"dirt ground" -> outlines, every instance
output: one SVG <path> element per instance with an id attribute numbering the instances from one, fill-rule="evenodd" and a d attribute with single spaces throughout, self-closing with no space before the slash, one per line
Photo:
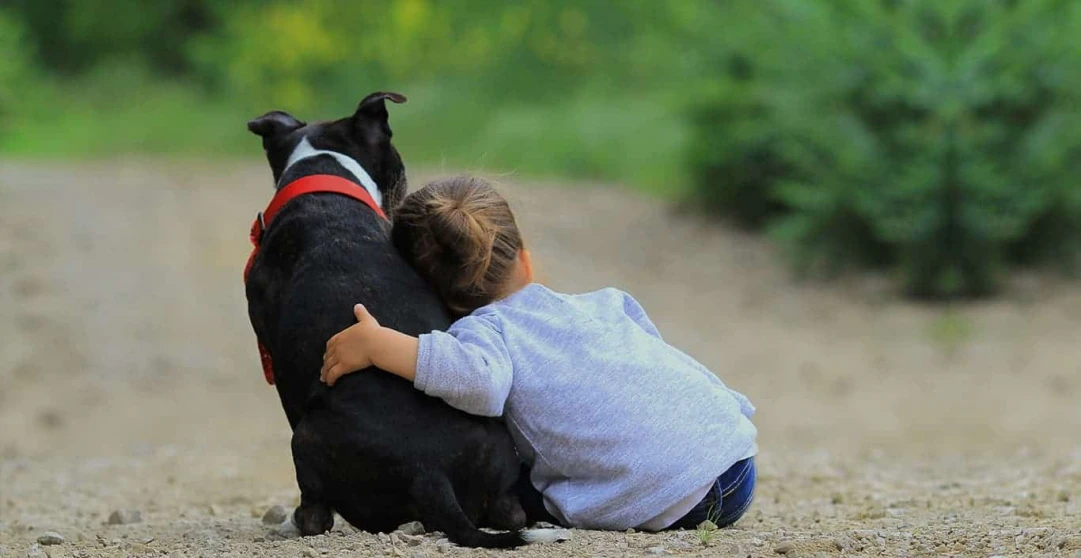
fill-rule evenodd
<path id="1" fill-rule="evenodd" d="M 637 295 L 667 338 L 704 362 L 758 405 L 760 486 L 753 509 L 736 527 L 713 533 L 678 532 L 661 535 L 575 531 L 573 541 L 514 551 L 523 556 L 1041 556 L 1081 556 L 1081 288 L 1036 276 L 1018 278 L 1005 300 L 945 310 L 900 302 L 882 278 L 851 278 L 827 286 L 793 283 L 764 242 L 691 219 L 653 201 L 603 186 L 519 182 L 503 178 L 547 284 L 571 292 L 615 284 Z M 297 496 L 288 449 L 289 431 L 273 389 L 263 383 L 240 282 L 250 220 L 270 197 L 270 173 L 260 164 L 128 162 L 73 165 L 0 162 L 0 557 L 190 556 L 488 556 L 504 553 L 450 547 L 436 535 L 418 538 L 360 533 L 339 521 L 331 535 L 285 540 L 260 520 L 271 504 L 292 505 Z M 142 521 L 110 526 L 107 519 L 116 510 L 137 510 Z M 56 546 L 36 543 L 49 530 L 66 539 Z"/>

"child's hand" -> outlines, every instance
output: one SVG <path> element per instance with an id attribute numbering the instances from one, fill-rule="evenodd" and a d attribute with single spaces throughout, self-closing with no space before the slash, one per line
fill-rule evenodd
<path id="1" fill-rule="evenodd" d="M 354 307 L 354 312 L 358 323 L 333 336 L 327 343 L 323 366 L 320 372 L 320 380 L 331 387 L 343 375 L 367 368 L 373 365 L 371 343 L 372 338 L 376 336 L 381 328 L 379 324 L 361 304 Z"/>

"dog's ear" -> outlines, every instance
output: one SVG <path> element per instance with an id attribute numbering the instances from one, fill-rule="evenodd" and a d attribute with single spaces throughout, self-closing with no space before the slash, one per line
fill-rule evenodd
<path id="1" fill-rule="evenodd" d="M 388 141 L 392 135 L 388 120 L 389 116 L 385 103 L 386 99 L 398 104 L 406 103 L 406 97 L 398 93 L 390 92 L 374 92 L 361 100 L 352 119 L 355 132 L 359 138 L 369 144 L 376 144 Z"/>
<path id="2" fill-rule="evenodd" d="M 271 137 L 290 132 L 305 126 L 304 122 L 300 121 L 288 113 L 281 111 L 272 111 L 248 122 L 247 126 L 249 131 L 264 138 Z"/>

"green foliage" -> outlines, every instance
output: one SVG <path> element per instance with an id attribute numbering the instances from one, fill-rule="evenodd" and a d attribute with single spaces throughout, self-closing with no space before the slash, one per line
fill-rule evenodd
<path id="1" fill-rule="evenodd" d="M 0 150 L 27 155 L 97 155 L 132 152 L 252 153 L 253 141 L 243 133 L 246 119 L 271 109 L 289 110 L 307 119 L 334 117 L 351 111 L 361 96 L 374 89 L 400 90 L 412 101 L 392 111 L 397 142 L 412 166 L 485 167 L 532 175 L 560 175 L 623 181 L 670 193 L 684 183 L 679 157 L 686 125 L 677 109 L 686 97 L 681 86 L 697 74 L 692 36 L 707 34 L 714 3 L 708 0 L 678 3 L 560 0 L 530 3 L 509 3 L 480 0 L 441 2 L 434 0 L 175 0 L 151 3 L 117 0 L 85 4 L 58 0 L 13 0 L 45 78 L 22 86 L 35 92 L 0 143 Z"/>
<path id="2" fill-rule="evenodd" d="M 1078 250 L 1081 192 L 1077 182 L 1081 137 L 1079 107 L 1081 47 L 1081 5 L 1067 0 L 986 1 L 982 0 L 880 0 L 872 2 L 786 2 L 775 0 L 748 5 L 738 3 L 729 8 L 749 31 L 718 39 L 710 80 L 703 84 L 689 148 L 698 198 L 714 210 L 724 212 L 753 227 L 765 226 L 784 245 L 800 272 L 830 271 L 847 264 L 896 265 L 909 292 L 922 298 L 979 295 L 993 291 L 1002 266 L 1011 262 L 1071 261 Z"/>
<path id="3" fill-rule="evenodd" d="M 4 129 L 12 114 L 15 110 L 18 97 L 18 85 L 26 79 L 29 73 L 27 56 L 23 49 L 23 34 L 22 30 L 15 20 L 0 9 L 0 132 Z"/>
<path id="4" fill-rule="evenodd" d="M 8 0 L 0 14 L 0 153 L 57 156 L 98 156 L 122 153 L 251 154 L 259 150 L 242 125 L 249 118 L 270 109 L 290 110 L 306 120 L 341 116 L 375 88 L 403 91 L 412 101 L 392 111 L 397 143 L 412 167 L 493 168 L 503 172 L 616 180 L 669 196 L 692 194 L 702 207 L 771 233 L 785 248 L 798 271 L 818 274 L 850 265 L 891 266 L 912 294 L 928 297 L 975 295 L 992 291 L 1002 270 L 1015 263 L 1074 262 L 1081 236 L 1081 190 L 1075 184 L 1081 144 L 1081 41 L 1081 4 L 1070 0 L 623 0 L 551 0 L 537 3 L 484 0 L 99 0 Z"/>

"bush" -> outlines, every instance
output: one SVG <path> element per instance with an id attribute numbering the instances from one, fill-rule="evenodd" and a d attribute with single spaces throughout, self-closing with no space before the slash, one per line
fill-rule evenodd
<path id="1" fill-rule="evenodd" d="M 846 265 L 885 265 L 898 270 L 907 292 L 918 297 L 974 296 L 993 292 L 1005 264 L 1056 262 L 1073 265 L 1081 237 L 1081 190 L 1078 186 L 1081 149 L 1081 73 L 1076 72 L 1081 56 L 1081 6 L 1069 0 L 879 0 L 875 2 L 822 1 L 733 3 L 729 15 L 741 21 L 740 30 L 718 40 L 710 76 L 692 113 L 691 166 L 694 170 L 695 196 L 704 206 L 749 227 L 769 229 L 801 273 L 832 272 Z"/>

